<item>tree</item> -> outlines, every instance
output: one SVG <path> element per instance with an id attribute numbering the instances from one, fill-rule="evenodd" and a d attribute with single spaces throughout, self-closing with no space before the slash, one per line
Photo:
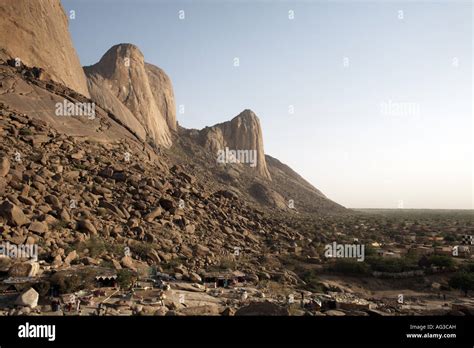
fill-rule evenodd
<path id="1" fill-rule="evenodd" d="M 428 258 L 428 260 L 431 266 L 432 265 L 443 268 L 451 268 L 454 266 L 454 262 L 452 258 L 453 257 L 442 255 L 433 255 Z"/>
<path id="2" fill-rule="evenodd" d="M 450 234 L 444 236 L 444 240 L 447 242 L 452 242 L 456 241 L 456 237 L 454 235 Z"/>
<path id="3" fill-rule="evenodd" d="M 465 263 L 462 267 L 465 271 L 469 273 L 473 273 L 474 271 L 474 262 L 467 262 L 469 263 Z"/>
<path id="4" fill-rule="evenodd" d="M 426 255 L 424 255 L 419 259 L 418 264 L 418 266 L 422 268 L 425 268 L 430 266 L 432 264 Z"/>
<path id="5" fill-rule="evenodd" d="M 457 272 L 449 281 L 449 285 L 453 288 L 458 289 L 462 291 L 464 291 L 466 297 L 467 295 L 469 290 L 474 290 L 474 274 L 470 273 L 462 272 Z"/>
<path id="6" fill-rule="evenodd" d="M 117 282 L 121 289 L 129 289 L 133 284 L 136 279 L 136 278 L 133 272 L 127 269 L 120 269 L 122 270 L 118 271 L 117 278 Z"/>

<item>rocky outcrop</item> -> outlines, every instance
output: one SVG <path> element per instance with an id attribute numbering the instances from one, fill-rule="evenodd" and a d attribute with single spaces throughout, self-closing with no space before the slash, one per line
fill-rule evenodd
<path id="1" fill-rule="evenodd" d="M 19 58 L 21 62 L 29 66 L 34 66 L 44 69 L 48 77 L 55 81 L 63 84 L 86 96 L 89 96 L 86 79 L 78 57 L 72 43 L 68 28 L 68 19 L 59 0 L 2 0 L 0 5 L 0 47 L 6 56 L 14 59 Z"/>
<path id="2" fill-rule="evenodd" d="M 288 204 L 284 198 L 277 192 L 266 185 L 258 182 L 254 182 L 250 187 L 249 191 L 252 196 L 260 203 L 267 206 L 274 208 L 283 209 L 288 209 Z"/>
<path id="3" fill-rule="evenodd" d="M 162 70 L 152 65 L 145 63 L 143 54 L 136 46 L 129 44 L 120 44 L 114 46 L 107 51 L 98 63 L 92 66 L 83 68 L 87 76 L 89 89 L 91 96 L 97 103 L 111 112 L 137 135 L 143 140 L 149 140 L 154 144 L 166 147 L 171 146 L 171 138 L 170 129 L 176 130 L 176 118 L 173 92 L 170 80 Z"/>
<path id="4" fill-rule="evenodd" d="M 177 130 L 176 109 L 174 95 L 171 81 L 167 74 L 160 68 L 149 63 L 145 63 L 145 68 L 149 79 L 151 90 L 158 108 L 168 124 L 169 129 L 176 131 Z"/>
<path id="5" fill-rule="evenodd" d="M 230 121 L 204 128 L 200 133 L 202 143 L 204 147 L 216 154 L 218 163 L 238 163 L 247 165 L 257 173 L 261 177 L 272 180 L 266 164 L 263 143 L 263 137 L 259 119 L 253 111 L 246 109 Z"/>

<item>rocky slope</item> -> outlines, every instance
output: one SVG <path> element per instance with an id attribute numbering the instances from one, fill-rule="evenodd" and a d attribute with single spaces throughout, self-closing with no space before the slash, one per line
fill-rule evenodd
<path id="1" fill-rule="evenodd" d="M 23 0 L 1 0 L 0 5 L 0 55 L 4 58 L 19 58 L 25 65 L 34 66 L 44 69 L 48 77 L 71 88 L 85 96 L 89 96 L 86 79 L 70 37 L 68 26 L 68 19 L 59 0 L 39 0 L 35 1 Z"/>
<path id="2" fill-rule="evenodd" d="M 143 266 L 155 264 L 161 267 L 178 259 L 188 271 L 197 271 L 221 264 L 226 258 L 231 258 L 237 246 L 248 255 L 245 268 L 258 263 L 258 257 L 263 251 L 277 248 L 282 251 L 291 249 L 294 241 L 304 238 L 282 221 L 276 220 L 247 202 L 245 198 L 227 189 L 226 185 L 215 182 L 209 172 L 195 171 L 192 163 L 176 166 L 173 159 L 164 153 L 158 156 L 152 147 L 143 144 L 133 136 L 120 136 L 128 130 L 113 119 L 104 124 L 112 115 L 99 108 L 96 119 L 87 122 L 101 124 L 109 130 L 99 136 L 73 136 L 60 130 L 56 121 L 20 112 L 10 105 L 9 99 L 0 99 L 0 228 L 2 240 L 15 244 L 34 243 L 40 246 L 40 257 L 44 270 L 61 269 L 73 263 L 81 265 L 110 263 L 117 269 L 124 267 L 136 270 Z M 0 62 L 3 74 L 49 94 L 49 98 L 66 96 L 73 101 L 82 97 L 53 82 L 47 83 L 27 77 L 27 66 L 20 70 Z M 82 246 L 97 242 L 109 246 L 96 254 Z M 124 250 L 127 246 L 134 250 L 133 257 L 124 257 Z M 19 99 L 28 97 L 19 94 Z"/>
<path id="3" fill-rule="evenodd" d="M 35 119 L 51 124 L 58 131 L 76 137 L 103 142 L 108 142 L 120 139 L 136 139 L 128 126 L 120 122 L 115 116 L 96 105 L 93 113 L 74 116 L 69 116 L 65 114 L 57 114 L 58 105 L 62 105 L 66 102 L 70 105 L 81 104 L 90 105 L 94 102 L 71 89 L 61 84 L 50 81 L 44 81 L 38 78 L 35 70 L 22 65 L 18 67 L 9 60 L 9 64 L 0 58 L 0 102 L 21 113 L 25 113 Z M 29 134 L 35 146 L 40 146 L 46 137 L 40 131 Z"/>
<path id="4" fill-rule="evenodd" d="M 323 193 L 308 182 L 288 166 L 273 157 L 266 155 L 266 161 L 270 173 L 273 179 L 271 184 L 267 185 L 284 197 L 293 202 L 294 209 L 301 212 L 306 212 L 316 214 L 332 214 L 343 213 L 347 211 L 344 207 L 326 197 Z"/>
<path id="5" fill-rule="evenodd" d="M 129 44 L 119 44 L 109 49 L 104 55 L 99 62 L 92 66 L 84 68 L 88 81 L 89 89 L 93 100 L 116 115 L 120 120 L 126 124 L 142 139 L 151 141 L 155 145 L 166 147 L 171 146 L 171 140 L 170 129 L 176 129 L 176 119 L 173 92 L 170 80 L 162 70 L 150 64 L 145 63 L 143 55 L 136 46 Z"/>

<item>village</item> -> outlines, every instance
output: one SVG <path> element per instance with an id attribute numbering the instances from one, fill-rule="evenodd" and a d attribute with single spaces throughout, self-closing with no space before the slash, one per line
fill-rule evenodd
<path id="1" fill-rule="evenodd" d="M 364 241 L 365 258 L 363 262 L 355 254 L 353 258 L 344 259 L 324 253 L 324 239 L 316 243 L 297 241 L 278 253 L 283 265 L 274 269 L 264 265 L 258 270 L 243 261 L 228 264 L 226 268 L 195 272 L 180 264 L 168 267 L 153 265 L 137 269 L 137 262 L 132 266 L 111 268 L 90 261 L 88 265 L 78 262 L 73 252 L 66 257 L 66 262 L 60 267 L 53 267 L 43 260 L 23 262 L 16 267 L 0 268 L 0 314 L 5 315 L 222 315 L 357 315 L 472 314 L 474 307 L 474 299 L 467 288 L 452 289 L 450 278 L 466 267 L 473 267 L 474 253 L 472 227 L 447 229 L 447 233 L 436 233 L 415 224 L 406 224 L 404 228 L 409 232 L 377 234 L 377 240 L 370 240 L 369 234 L 373 232 L 369 222 L 358 224 L 360 230 L 349 237 L 342 232 L 341 226 L 334 227 L 334 232 L 327 235 L 328 240 L 337 239 L 341 242 L 358 245 Z M 242 257 L 246 249 L 237 248 L 232 256 L 236 260 Z M 131 255 L 126 255 L 120 264 L 127 266 L 131 262 L 123 262 Z"/>

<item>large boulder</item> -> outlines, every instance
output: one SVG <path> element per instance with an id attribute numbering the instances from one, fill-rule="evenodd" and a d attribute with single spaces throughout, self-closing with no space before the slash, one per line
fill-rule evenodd
<path id="1" fill-rule="evenodd" d="M 95 235 L 97 234 L 97 230 L 93 223 L 89 220 L 87 219 L 83 219 L 85 220 L 80 220 L 77 225 L 77 228 L 81 231 L 89 233 L 91 235 Z"/>
<path id="2" fill-rule="evenodd" d="M 35 308 L 38 304 L 39 296 L 38 292 L 32 288 L 29 288 L 29 289 L 25 291 L 16 298 L 15 304 L 21 306 L 27 306 L 31 308 Z"/>
<path id="3" fill-rule="evenodd" d="M 133 259 L 128 254 L 121 259 L 121 266 L 129 269 L 136 272 L 137 270 L 136 264 L 135 263 Z"/>
<path id="4" fill-rule="evenodd" d="M 48 232 L 48 226 L 46 223 L 38 221 L 35 221 L 31 223 L 29 227 L 28 226 L 29 231 L 33 232 L 37 234 L 43 234 L 47 232 Z"/>
<path id="5" fill-rule="evenodd" d="M 0 272 L 8 272 L 11 266 L 12 262 L 11 258 L 7 256 L 0 254 Z"/>
<path id="6" fill-rule="evenodd" d="M 8 201 L 4 201 L 0 206 L 0 215 L 7 219 L 8 223 L 15 226 L 22 226 L 29 223 L 30 220 L 28 219 L 20 208 L 14 204 Z"/>
<path id="7" fill-rule="evenodd" d="M 258 182 L 254 182 L 250 187 L 250 192 L 253 197 L 262 204 L 274 208 L 278 208 L 284 210 L 288 208 L 286 200 L 277 192 L 266 185 L 262 183 Z"/>
<path id="8" fill-rule="evenodd" d="M 72 250 L 74 251 L 69 252 L 65 259 L 64 258 L 64 263 L 69 264 L 73 261 L 78 257 L 76 250 Z"/>
<path id="9" fill-rule="evenodd" d="M 5 177 L 8 173 L 10 169 L 10 163 L 9 159 L 5 156 L 1 157 L 0 158 L 0 178 L 3 177 Z"/>
<path id="10" fill-rule="evenodd" d="M 28 262 L 18 262 L 11 265 L 8 271 L 8 275 L 11 277 L 34 277 L 38 274 L 40 267 L 38 262 L 34 262 L 30 261 Z"/>

